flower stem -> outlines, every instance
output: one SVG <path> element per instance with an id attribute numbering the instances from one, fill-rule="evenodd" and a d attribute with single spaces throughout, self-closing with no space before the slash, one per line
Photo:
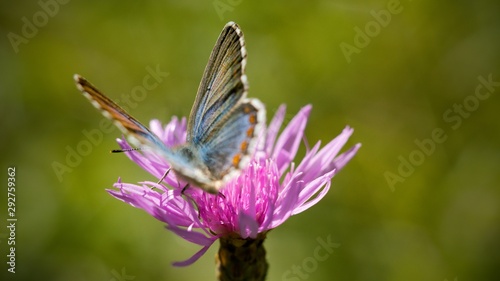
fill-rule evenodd
<path id="1" fill-rule="evenodd" d="M 266 237 L 266 233 L 259 233 L 255 239 L 248 238 L 244 239 L 236 235 L 235 234 L 220 238 L 220 246 L 218 254 L 216 256 L 216 260 L 218 271 L 218 281 L 264 281 L 266 277 L 268 268 L 268 264 L 266 260 L 266 252 L 264 248 L 263 243 Z"/>

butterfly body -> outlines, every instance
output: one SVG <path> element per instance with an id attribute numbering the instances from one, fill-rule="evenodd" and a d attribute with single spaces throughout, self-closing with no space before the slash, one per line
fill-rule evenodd
<path id="1" fill-rule="evenodd" d="M 229 22 L 223 29 L 211 54 L 198 90 L 196 98 L 189 117 L 186 143 L 175 147 L 168 147 L 146 127 L 130 115 L 123 109 L 103 94 L 83 77 L 75 75 L 75 79 L 77 86 L 84 96 L 108 118 L 113 120 L 115 124 L 128 138 L 133 145 L 150 149 L 162 155 L 176 174 L 177 178 L 211 193 L 216 194 L 231 179 L 238 175 L 241 170 L 245 168 L 256 149 L 259 139 L 262 135 L 265 122 L 265 108 L 259 100 L 246 98 L 248 87 L 247 79 L 244 72 L 246 63 L 246 50 L 242 32 L 235 23 Z"/>

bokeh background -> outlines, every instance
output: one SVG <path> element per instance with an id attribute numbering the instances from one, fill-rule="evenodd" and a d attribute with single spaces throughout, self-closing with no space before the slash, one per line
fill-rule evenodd
<path id="1" fill-rule="evenodd" d="M 119 100 L 142 82 L 150 66 L 170 74 L 129 111 L 145 124 L 154 117 L 166 122 L 174 115 L 188 115 L 210 52 L 224 24 L 232 19 L 242 27 L 247 42 L 250 95 L 264 101 L 270 118 L 280 104 L 286 103 L 290 116 L 307 104 L 314 105 L 307 129 L 308 143 L 331 140 L 348 124 L 356 129 L 347 146 L 362 142 L 360 153 L 333 180 L 332 189 L 323 201 L 271 232 L 265 242 L 270 269 L 267 280 L 383 280 L 390 281 L 497 280 L 500 273 L 500 113 L 500 4 L 496 1 L 412 1 L 408 0 L 338 1 L 77 1 L 1 1 L 0 5 L 0 145 L 2 169 L 0 200 L 1 280 L 215 280 L 214 259 L 218 244 L 192 266 L 174 269 L 169 263 L 190 257 L 199 248 L 166 231 L 161 223 L 144 213 L 112 198 L 105 191 L 121 176 L 127 183 L 153 179 L 124 156 L 108 153 L 117 146 L 118 129 L 108 133 L 85 155 L 57 175 L 53 163 L 67 164 L 68 151 L 87 139 L 83 132 L 98 129 L 102 117 L 76 90 L 72 76 L 75 72 L 84 76 L 113 99 Z M 15 165 L 17 182 L 16 274 L 7 273 L 7 168 Z M 325 261 L 319 261 L 312 271 L 310 261 L 320 237 L 340 244 Z M 310 269 L 304 275 L 284 273 L 304 264 Z M 428 145 L 419 149 L 418 141 Z"/>

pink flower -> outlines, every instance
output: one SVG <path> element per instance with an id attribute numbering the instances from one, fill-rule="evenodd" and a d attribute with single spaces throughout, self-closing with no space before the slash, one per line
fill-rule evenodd
<path id="1" fill-rule="evenodd" d="M 198 188 L 190 187 L 181 195 L 184 184 L 178 182 L 174 173 L 169 173 L 163 181 L 170 187 L 150 181 L 139 182 L 141 184 L 122 183 L 120 179 L 113 186 L 119 190 L 107 190 L 111 195 L 133 206 L 144 210 L 157 219 L 167 224 L 166 228 L 185 239 L 201 246 L 201 250 L 185 261 L 173 263 L 177 266 L 190 265 L 203 255 L 218 238 L 230 235 L 236 235 L 242 238 L 256 238 L 259 233 L 264 233 L 280 225 L 293 215 L 303 212 L 321 200 L 328 192 L 333 177 L 354 156 L 361 145 L 357 144 L 342 154 L 337 155 L 354 130 L 347 126 L 341 134 L 320 149 L 320 141 L 309 149 L 298 165 L 293 162 L 300 144 L 304 137 L 304 131 L 312 106 L 304 106 L 278 136 L 285 114 L 285 106 L 281 106 L 265 131 L 266 136 L 263 144 L 258 150 L 246 169 L 237 177 L 229 182 L 221 191 L 222 195 L 215 195 L 207 193 Z M 169 147 L 181 144 L 186 140 L 186 118 L 179 120 L 175 117 L 163 128 L 157 119 L 150 122 L 151 129 Z M 128 157 L 157 178 L 161 178 L 169 168 L 169 164 L 159 156 L 147 151 L 128 151 Z M 124 140 L 118 139 L 119 145 L 124 149 L 131 149 L 130 145 Z"/>

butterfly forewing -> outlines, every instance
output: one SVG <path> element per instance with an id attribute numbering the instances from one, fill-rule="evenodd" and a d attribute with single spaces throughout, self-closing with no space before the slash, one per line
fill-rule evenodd
<path id="1" fill-rule="evenodd" d="M 236 23 L 230 22 L 223 29 L 215 45 L 211 54 L 198 90 L 195 102 L 192 108 L 190 118 L 188 125 L 188 139 L 195 144 L 204 143 L 207 139 L 211 138 L 225 121 L 227 117 L 246 94 L 248 86 L 246 76 L 244 72 L 246 61 L 246 53 L 243 35 Z"/>
<path id="2" fill-rule="evenodd" d="M 158 137 L 151 132 L 148 128 L 126 112 L 126 111 L 103 94 L 100 91 L 84 78 L 79 75 L 73 75 L 78 88 L 82 93 L 95 107 L 99 109 L 104 116 L 109 119 L 114 121 L 115 125 L 126 135 L 130 142 L 136 146 L 145 146 L 160 149 L 163 153 L 168 154 L 168 150 Z"/>

